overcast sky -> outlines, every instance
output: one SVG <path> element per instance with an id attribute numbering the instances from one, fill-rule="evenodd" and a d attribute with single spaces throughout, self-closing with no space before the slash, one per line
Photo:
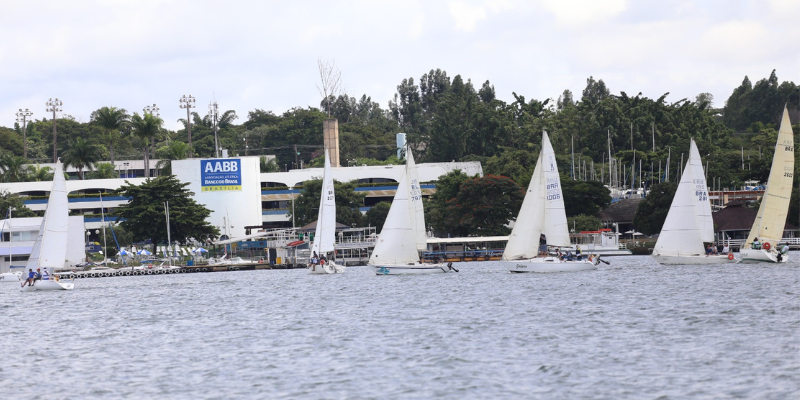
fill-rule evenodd
<path id="1" fill-rule="evenodd" d="M 747 74 L 754 83 L 776 69 L 779 79 L 800 82 L 800 0 L 681 0 L 639 1 L 613 0 L 301 1 L 266 1 L 68 0 L 46 1 L 28 0 L 5 2 L 0 20 L 0 126 L 13 126 L 18 108 L 30 108 L 37 120 L 46 115 L 46 101 L 53 96 L 63 100 L 63 113 L 87 122 L 92 111 L 106 105 L 141 112 L 144 105 L 157 104 L 168 128 L 175 130 L 186 111 L 179 108 L 179 97 L 190 94 L 197 99 L 197 112 L 204 116 L 215 98 L 221 110 L 236 109 L 242 123 L 250 111 L 257 108 L 280 113 L 292 108 L 320 105 L 318 59 L 336 62 L 348 95 L 359 98 L 365 93 L 385 109 L 402 79 L 419 76 L 440 67 L 452 77 L 458 74 L 479 86 L 489 79 L 501 100 L 512 101 L 512 91 L 531 99 L 557 98 L 567 88 L 579 98 L 589 76 L 604 80 L 614 95 L 622 91 L 654 98 L 670 91 L 669 102 L 693 97 L 702 92 L 711 92 L 719 107 Z"/>

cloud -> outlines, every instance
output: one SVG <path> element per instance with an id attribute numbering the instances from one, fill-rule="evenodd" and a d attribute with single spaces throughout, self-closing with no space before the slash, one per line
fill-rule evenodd
<path id="1" fill-rule="evenodd" d="M 555 16 L 558 24 L 570 27 L 578 27 L 595 22 L 599 22 L 619 14 L 626 10 L 627 0 L 541 0 L 541 5 Z"/>
<path id="2" fill-rule="evenodd" d="M 479 5 L 473 5 L 463 1 L 452 1 L 448 3 L 448 9 L 451 16 L 455 21 L 455 25 L 458 30 L 469 32 L 474 31 L 478 22 L 487 19 L 490 12 L 494 14 L 506 11 L 512 8 L 512 3 L 507 0 L 488 0 Z"/>

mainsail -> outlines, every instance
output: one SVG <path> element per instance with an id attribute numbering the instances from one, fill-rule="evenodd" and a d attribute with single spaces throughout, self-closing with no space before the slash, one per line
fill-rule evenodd
<path id="1" fill-rule="evenodd" d="M 703 241 L 713 241 L 713 225 L 709 225 L 706 220 L 706 211 L 703 202 L 708 206 L 707 218 L 710 218 L 710 204 L 707 197 L 707 188 L 703 177 L 702 162 L 693 139 L 690 144 L 690 154 L 683 173 L 655 247 L 653 253 L 657 255 L 683 256 L 704 254 Z M 711 238 L 706 240 L 710 233 Z"/>
<path id="2" fill-rule="evenodd" d="M 336 212 L 334 186 L 330 161 L 326 149 L 325 158 L 324 171 L 321 192 L 320 204 L 314 239 L 311 250 L 321 256 L 326 253 L 334 251 L 336 220 Z"/>
<path id="3" fill-rule="evenodd" d="M 369 260 L 369 265 L 403 265 L 420 261 L 416 243 L 416 236 L 414 225 L 418 223 L 410 212 L 413 208 L 410 198 L 409 163 L 407 163 L 398 185 L 397 190 L 383 226 Z"/>
<path id="4" fill-rule="evenodd" d="M 780 126 L 772 164 L 765 193 L 762 198 L 756 219 L 747 239 L 747 243 L 752 243 L 756 237 L 763 243 L 769 242 L 773 249 L 782 238 L 787 216 L 792 188 L 794 169 L 794 153 L 793 136 L 788 111 L 785 107 Z"/>

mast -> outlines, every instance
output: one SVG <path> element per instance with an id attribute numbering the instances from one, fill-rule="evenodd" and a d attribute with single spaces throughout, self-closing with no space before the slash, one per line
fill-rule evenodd
<path id="1" fill-rule="evenodd" d="M 575 170 L 574 149 L 574 136 L 575 135 L 571 136 L 571 176 L 574 181 L 576 179 L 575 174 Z"/>
<path id="2" fill-rule="evenodd" d="M 107 244 L 106 237 L 106 224 L 104 214 L 102 195 L 102 193 L 100 193 L 101 213 L 101 220 L 103 231 L 103 240 L 104 240 L 103 244 L 104 266 L 107 266 L 107 252 L 106 248 Z"/>

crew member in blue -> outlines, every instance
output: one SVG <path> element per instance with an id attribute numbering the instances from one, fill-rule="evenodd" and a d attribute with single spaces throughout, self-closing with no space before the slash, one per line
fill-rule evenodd
<path id="1" fill-rule="evenodd" d="M 33 269 L 29 269 L 28 276 L 28 277 L 22 286 L 32 286 L 34 283 L 35 278 L 36 274 L 31 270 Z"/>

